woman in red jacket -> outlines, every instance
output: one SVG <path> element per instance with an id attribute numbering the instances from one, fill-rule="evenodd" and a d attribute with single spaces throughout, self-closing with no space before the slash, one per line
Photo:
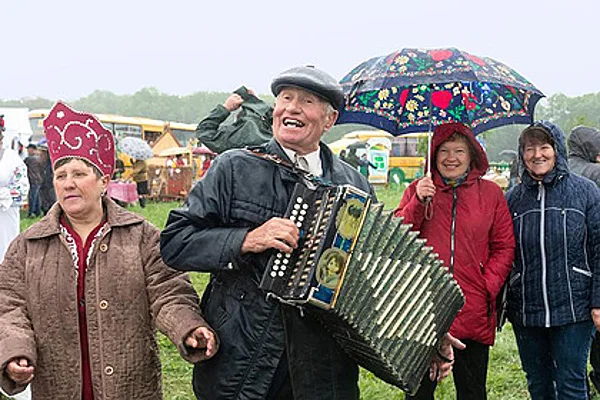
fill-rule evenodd
<path id="1" fill-rule="evenodd" d="M 459 284 L 466 298 L 466 303 L 451 327 L 450 334 L 466 343 L 466 349 L 455 351 L 454 380 L 458 399 L 486 399 L 486 382 L 489 348 L 494 343 L 496 323 L 495 300 L 511 269 L 515 244 L 511 217 L 501 189 L 495 183 L 482 179 L 489 165 L 484 151 L 469 128 L 462 124 L 452 123 L 436 127 L 432 141 L 433 166 L 432 176 L 415 181 L 407 188 L 394 215 L 404 217 L 405 222 L 413 225 L 435 250 Z M 436 384 L 425 377 L 418 392 L 414 397 L 408 395 L 406 399 L 432 399 Z"/>

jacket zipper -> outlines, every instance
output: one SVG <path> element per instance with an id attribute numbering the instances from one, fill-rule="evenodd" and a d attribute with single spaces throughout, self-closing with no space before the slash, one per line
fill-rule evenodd
<path id="1" fill-rule="evenodd" d="M 545 189 L 541 181 L 538 184 L 538 198 L 540 201 L 540 248 L 542 272 L 542 290 L 545 312 L 545 327 L 550 327 L 550 311 L 548 295 L 547 280 L 547 267 L 545 249 Z"/>
<path id="2" fill-rule="evenodd" d="M 456 214 L 457 196 L 456 187 L 454 187 L 453 190 L 452 216 L 451 229 L 450 257 L 450 263 L 449 270 L 452 275 L 453 272 L 454 265 L 455 245 L 455 240 L 456 218 Z"/>

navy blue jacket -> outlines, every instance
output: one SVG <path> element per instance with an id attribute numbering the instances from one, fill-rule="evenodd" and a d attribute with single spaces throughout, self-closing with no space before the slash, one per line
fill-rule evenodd
<path id="1" fill-rule="evenodd" d="M 296 309 L 267 298 L 258 286 L 272 251 L 255 254 L 240 255 L 241 246 L 247 232 L 261 225 L 271 218 L 284 216 L 294 187 L 299 180 L 297 174 L 274 163 L 258 157 L 245 150 L 230 150 L 217 157 L 206 174 L 191 191 L 184 208 L 171 212 L 166 227 L 161 236 L 161 252 L 166 263 L 179 270 L 211 272 L 211 281 L 203 296 L 203 308 L 205 318 L 220 337 L 220 351 L 211 359 L 195 365 L 194 372 L 194 392 L 199 399 L 264 399 L 273 380 L 277 366 L 285 351 L 295 399 L 300 400 L 326 399 L 337 400 L 358 399 L 358 367 L 343 351 L 310 310 L 302 318 Z M 321 145 L 324 179 L 337 184 L 350 184 L 366 191 L 372 190 L 365 178 L 350 166 L 338 160 L 326 145 Z M 287 160 L 287 156 L 274 139 L 260 149 Z"/>
<path id="2" fill-rule="evenodd" d="M 527 327 L 546 327 L 559 326 L 591 319 L 591 308 L 600 307 L 600 191 L 594 182 L 569 172 L 564 133 L 555 125 L 546 121 L 536 122 L 549 130 L 555 142 L 556 162 L 554 169 L 546 175 L 542 181 L 533 180 L 525 170 L 521 175 L 522 183 L 513 188 L 506 196 L 513 219 L 516 244 L 514 266 L 509 283 L 508 318 L 514 324 Z M 519 157 L 523 163 L 522 146 L 520 142 Z"/>

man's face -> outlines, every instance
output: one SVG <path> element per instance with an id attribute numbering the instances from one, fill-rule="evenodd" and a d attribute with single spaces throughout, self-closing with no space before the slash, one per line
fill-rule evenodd
<path id="1" fill-rule="evenodd" d="M 273 134 L 279 144 L 302 155 L 316 151 L 319 147 L 319 142 L 323 133 L 333 125 L 338 115 L 337 111 L 328 112 L 327 102 L 314 94 L 298 88 L 290 87 L 284 87 L 277 97 L 273 113 Z"/>

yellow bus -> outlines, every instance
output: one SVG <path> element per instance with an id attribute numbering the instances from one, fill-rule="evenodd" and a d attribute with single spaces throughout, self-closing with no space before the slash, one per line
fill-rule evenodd
<path id="1" fill-rule="evenodd" d="M 399 136 L 394 138 L 392 142 L 392 148 L 390 152 L 389 167 L 389 172 L 390 182 L 398 183 L 405 182 L 409 182 L 421 176 L 422 176 L 425 162 L 425 157 L 419 154 L 419 143 L 422 141 L 427 141 L 427 132 L 421 133 L 412 133 Z"/>
<path id="2" fill-rule="evenodd" d="M 154 142 L 161 134 L 168 130 L 172 131 L 175 136 L 182 146 L 186 146 L 189 140 L 195 138 L 195 133 L 196 125 L 169 121 L 158 120 L 142 117 L 128 117 L 110 114 L 94 114 L 106 128 L 112 131 L 116 138 L 120 138 L 130 136 L 137 137 L 145 140 L 150 143 Z M 48 115 L 49 109 L 38 109 L 29 111 L 29 119 L 33 134 L 31 138 L 31 143 L 36 143 L 44 137 L 43 120 Z"/>
<path id="3" fill-rule="evenodd" d="M 407 134 L 395 137 L 386 131 L 380 130 L 372 130 L 368 131 L 356 131 L 345 134 L 342 138 L 328 145 L 336 155 L 342 150 L 357 142 L 370 142 L 378 138 L 387 138 L 391 143 L 388 162 L 388 183 L 396 183 L 409 182 L 419 177 L 423 174 L 423 170 L 425 158 L 419 154 L 419 149 L 426 145 L 419 145 L 423 141 L 427 141 L 427 133 L 415 133 Z"/>

